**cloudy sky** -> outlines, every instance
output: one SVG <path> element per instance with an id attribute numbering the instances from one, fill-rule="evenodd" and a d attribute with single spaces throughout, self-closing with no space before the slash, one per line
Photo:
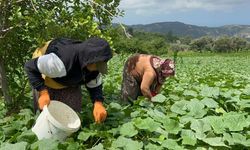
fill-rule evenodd
<path id="1" fill-rule="evenodd" d="M 173 21 L 177 21 L 189 24 L 205 26 L 210 26 L 210 27 L 226 25 L 231 24 L 239 24 L 250 25 L 250 0 L 121 0 L 119 8 L 125 11 L 125 15 L 121 18 L 115 19 L 115 22 L 119 22 L 130 25 L 133 24 L 145 24 L 157 22 Z"/>

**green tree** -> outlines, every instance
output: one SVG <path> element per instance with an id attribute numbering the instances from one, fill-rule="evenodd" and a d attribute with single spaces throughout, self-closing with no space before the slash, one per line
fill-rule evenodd
<path id="1" fill-rule="evenodd" d="M 185 37 L 180 37 L 179 40 L 180 40 L 182 44 L 189 45 L 191 43 L 192 39 L 192 37 L 190 36 L 183 36 Z"/>
<path id="2" fill-rule="evenodd" d="M 221 37 L 215 41 L 214 44 L 214 50 L 217 52 L 231 52 L 233 49 L 231 45 L 231 39 L 228 37 Z"/>
<path id="3" fill-rule="evenodd" d="M 92 36 L 98 36 L 107 39 L 112 45 L 112 42 L 109 29 L 113 18 L 122 12 L 117 8 L 119 4 L 120 0 L 95 0 L 91 1 L 83 0 L 84 1 L 76 0 L 72 1 L 66 0 L 50 0 L 38 1 L 32 0 L 28 1 L 20 0 L 1 0 L 0 3 L 0 45 L 0 71 L 2 78 L 2 86 L 6 86 L 3 88 L 4 97 L 7 104 L 16 104 L 17 101 L 22 102 L 29 99 L 29 95 L 28 82 L 23 69 L 23 66 L 26 61 L 31 58 L 31 55 L 37 46 L 48 40 L 59 37 L 66 37 L 84 40 Z"/>
<path id="4" fill-rule="evenodd" d="M 232 37 L 231 40 L 231 45 L 233 50 L 237 52 L 243 50 L 245 47 L 246 49 L 247 41 L 245 39 L 237 37 Z"/>
<path id="5" fill-rule="evenodd" d="M 190 45 L 192 50 L 195 50 L 200 52 L 205 51 L 211 51 L 213 48 L 213 39 L 210 37 L 201 37 L 201 38 L 193 40 Z"/>
<path id="6" fill-rule="evenodd" d="M 118 28 L 117 28 L 113 30 L 115 31 L 114 32 L 113 36 L 115 37 L 114 40 L 114 49 L 115 47 L 117 53 L 136 53 L 153 54 L 158 55 L 167 54 L 169 48 L 169 44 L 166 41 L 165 37 L 159 34 L 153 33 L 141 32 L 137 31 L 133 31 L 133 35 L 131 38 L 127 38 L 123 32 L 122 29 Z"/>
<path id="7" fill-rule="evenodd" d="M 178 37 L 174 35 L 172 31 L 169 31 L 165 36 L 165 37 L 167 41 L 172 43 L 177 41 L 179 38 Z"/>

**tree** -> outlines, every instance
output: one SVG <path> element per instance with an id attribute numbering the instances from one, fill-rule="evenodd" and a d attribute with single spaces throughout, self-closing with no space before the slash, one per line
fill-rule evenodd
<path id="1" fill-rule="evenodd" d="M 194 50 L 196 50 L 200 52 L 205 51 L 211 51 L 213 48 L 213 39 L 210 37 L 201 37 L 201 38 L 193 40 L 190 45 L 191 45 L 191 49 Z"/>
<path id="2" fill-rule="evenodd" d="M 231 42 L 230 38 L 225 36 L 226 37 L 221 37 L 214 42 L 214 50 L 218 52 L 229 52 L 233 50 L 232 45 L 231 47 Z"/>
<path id="3" fill-rule="evenodd" d="M 169 44 L 167 43 L 165 38 L 164 36 L 157 33 L 152 33 L 137 31 L 133 31 L 133 37 L 131 38 L 127 38 L 123 32 L 121 28 L 115 28 L 112 36 L 114 36 L 114 47 L 117 53 L 136 53 L 153 54 L 158 55 L 167 54 L 169 48 Z"/>
<path id="4" fill-rule="evenodd" d="M 180 37 L 179 39 L 181 42 L 181 44 L 189 45 L 191 43 L 192 39 L 192 37 L 190 36 L 183 36 L 185 37 Z"/>
<path id="5" fill-rule="evenodd" d="M 231 40 L 231 45 L 233 50 L 237 52 L 245 48 L 247 44 L 247 41 L 245 39 L 237 37 L 233 37 Z"/>
<path id="6" fill-rule="evenodd" d="M 32 0 L 28 1 L 22 0 L 1 0 L 0 3 L 0 24 L 0 71 L 2 78 L 2 82 L 4 97 L 7 104 L 15 104 L 17 101 L 22 102 L 29 100 L 29 96 L 28 81 L 23 69 L 23 66 L 26 61 L 31 58 L 31 54 L 37 46 L 50 39 L 58 37 L 66 37 L 85 40 L 87 38 L 91 36 L 98 36 L 104 38 L 109 41 L 112 46 L 112 43 L 109 30 L 113 17 L 119 15 L 121 11 L 117 8 L 119 4 L 120 0 L 110 0 L 106 1 L 102 0 L 95 0 L 91 1 L 86 0 L 80 1 L 82 0 L 52 0 L 36 1 Z M 3 88 L 5 84 L 6 88 Z"/>
<path id="7" fill-rule="evenodd" d="M 172 34 L 174 33 L 171 31 L 169 31 L 165 36 L 167 41 L 172 43 L 177 41 L 178 39 L 178 37 Z"/>

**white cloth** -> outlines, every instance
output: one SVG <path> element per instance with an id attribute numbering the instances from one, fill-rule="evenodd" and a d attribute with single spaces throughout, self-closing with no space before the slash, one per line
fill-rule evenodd
<path id="1" fill-rule="evenodd" d="M 99 73 L 97 77 L 95 78 L 97 79 L 94 79 L 87 83 L 86 86 L 90 88 L 94 88 L 97 87 L 102 84 L 102 80 L 101 73 Z"/>
<path id="2" fill-rule="evenodd" d="M 41 73 L 51 78 L 60 77 L 66 76 L 66 71 L 65 67 L 63 63 L 58 56 L 53 53 L 51 53 L 39 57 L 37 62 L 37 66 L 40 72 Z"/>

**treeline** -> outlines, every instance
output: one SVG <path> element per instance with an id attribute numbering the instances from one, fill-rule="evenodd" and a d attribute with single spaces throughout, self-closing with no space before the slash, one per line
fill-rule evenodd
<path id="1" fill-rule="evenodd" d="M 237 52 L 245 50 L 250 50 L 250 44 L 246 39 L 238 37 L 233 37 L 223 36 L 215 39 L 207 36 L 208 37 L 202 37 L 198 39 L 191 40 L 188 44 L 187 50 L 192 50 L 202 52 L 206 51 L 217 52 Z M 184 48 L 183 50 L 185 50 Z"/>
<path id="2" fill-rule="evenodd" d="M 118 27 L 118 28 L 113 29 L 113 45 L 117 53 L 143 53 L 158 54 L 162 54 L 167 53 L 170 45 L 169 44 L 169 43 L 164 36 L 156 33 L 136 32 L 133 31 L 132 28 L 129 28 L 127 32 L 128 35 L 126 37 L 122 29 Z"/>
<path id="3" fill-rule="evenodd" d="M 197 39 L 193 39 L 190 37 L 178 37 L 174 35 L 170 32 L 167 34 L 151 33 L 138 31 L 134 31 L 132 28 L 128 28 L 127 31 L 130 38 L 125 35 L 120 27 L 114 29 L 113 33 L 114 47 L 117 53 L 147 53 L 159 55 L 166 54 L 170 51 L 186 51 L 209 52 L 234 52 L 245 51 L 250 50 L 250 42 L 243 38 L 237 37 L 231 37 L 225 36 L 214 38 L 208 36 Z"/>

